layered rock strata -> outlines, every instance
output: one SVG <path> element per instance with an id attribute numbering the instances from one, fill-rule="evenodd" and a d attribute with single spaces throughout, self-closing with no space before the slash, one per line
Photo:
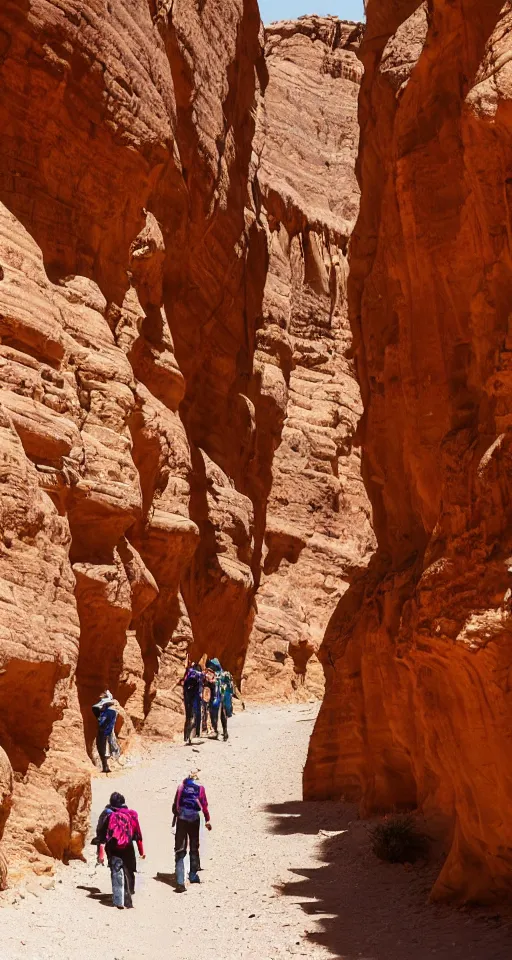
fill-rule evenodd
<path id="1" fill-rule="evenodd" d="M 0 628 L 2 657 L 0 742 L 7 757 L 1 782 L 3 845 L 8 856 L 31 850 L 34 869 L 47 870 L 46 857 L 78 854 L 87 827 L 90 761 L 95 729 L 90 705 L 107 685 L 121 704 L 124 722 L 167 734 L 180 722 L 178 682 L 189 648 L 225 650 L 227 637 L 234 667 L 243 659 L 244 630 L 252 602 L 253 505 L 241 490 L 252 450 L 252 425 L 245 393 L 257 390 L 252 377 L 253 342 L 266 265 L 266 247 L 256 248 L 248 271 L 250 237 L 260 231 L 248 186 L 255 107 L 263 64 L 257 3 L 169 3 L 159 0 L 7 3 L 0 10 L 0 225 L 0 426 L 2 437 Z"/>
<path id="2" fill-rule="evenodd" d="M 350 169 L 355 147 L 355 91 L 361 73 L 353 52 L 360 36 L 354 25 L 310 20 L 297 28 L 283 24 L 269 36 L 271 73 L 275 66 L 268 109 L 264 97 L 269 78 L 256 0 L 6 0 L 0 12 L 0 881 L 5 882 L 4 854 L 13 878 L 17 860 L 30 860 L 36 873 L 51 869 L 51 858 L 79 855 L 87 825 L 95 725 L 90 706 L 108 686 L 120 704 L 119 733 L 128 738 L 133 729 L 171 736 L 183 724 L 179 683 L 187 657 L 215 653 L 241 679 L 250 641 L 249 692 L 287 692 L 304 675 L 324 620 L 345 582 L 345 571 L 362 561 L 370 539 L 352 437 L 359 401 L 346 351 L 345 248 L 358 201 Z M 303 117 L 287 148 L 280 132 L 268 134 L 272 123 L 281 126 L 288 63 L 297 84 L 300 56 L 307 58 L 310 114 L 325 118 L 318 125 Z M 296 148 L 302 140 L 310 170 L 294 180 L 289 162 L 294 135 Z M 344 171 L 346 195 L 334 194 L 337 172 Z M 345 531 L 346 549 L 335 538 Z M 294 599 L 305 588 L 302 607 Z"/>
<path id="3" fill-rule="evenodd" d="M 327 693 L 312 742 L 305 777 L 305 795 L 359 799 L 363 814 L 418 806 L 446 838 L 448 854 L 432 895 L 473 901 L 510 895 L 512 876 L 512 836 L 508 814 L 512 782 L 510 670 L 512 662 L 512 625 L 507 573 L 512 547 L 510 518 L 511 378 L 511 291 L 509 186 L 512 181 L 510 101 L 511 13 L 501 2 L 383 2 L 368 0 L 366 36 L 360 52 L 366 70 L 360 100 L 361 140 L 358 168 L 362 194 L 360 216 L 353 236 L 349 296 L 358 371 L 365 408 L 361 432 L 364 480 L 373 506 L 378 550 L 367 574 L 357 578 L 340 602 L 327 631 L 322 656 L 327 678 Z"/>
<path id="4" fill-rule="evenodd" d="M 347 314 L 347 245 L 358 212 L 359 194 L 354 168 L 358 142 L 357 101 L 362 71 L 357 55 L 362 26 L 329 18 L 305 17 L 297 21 L 276 23 L 266 29 L 265 51 L 269 82 L 260 106 L 255 145 L 258 156 L 258 180 L 263 216 L 268 226 L 269 262 L 263 297 L 263 324 L 258 333 L 256 359 L 272 357 L 266 375 L 269 398 L 284 393 L 282 439 L 273 459 L 267 505 L 262 576 L 256 598 L 257 609 L 245 669 L 245 691 L 260 697 L 321 695 L 324 675 L 316 655 L 330 615 L 347 586 L 347 575 L 365 564 L 374 545 L 369 505 L 362 481 L 359 450 L 354 448 L 354 434 L 361 413 L 360 394 L 349 355 L 352 341 Z"/>

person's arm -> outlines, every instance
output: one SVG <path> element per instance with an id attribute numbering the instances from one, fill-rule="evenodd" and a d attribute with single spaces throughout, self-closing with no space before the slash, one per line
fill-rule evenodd
<path id="1" fill-rule="evenodd" d="M 142 834 L 138 817 L 138 816 L 134 811 L 133 820 L 133 831 L 132 840 L 136 842 L 139 855 L 143 860 L 145 857 Z"/>
<path id="2" fill-rule="evenodd" d="M 205 790 L 203 786 L 201 786 L 199 792 L 199 803 L 205 818 L 205 824 L 207 829 L 211 829 L 210 815 L 208 805 L 207 798 Z"/>
<path id="3" fill-rule="evenodd" d="M 97 850 L 97 863 L 102 864 L 104 863 L 104 857 L 106 840 L 106 836 L 108 825 L 108 821 L 111 811 L 107 808 L 102 811 L 98 820 L 96 831 L 96 839 L 98 843 Z"/>

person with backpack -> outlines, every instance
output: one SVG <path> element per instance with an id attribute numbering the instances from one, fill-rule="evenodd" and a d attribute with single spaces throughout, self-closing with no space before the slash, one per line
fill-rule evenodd
<path id="1" fill-rule="evenodd" d="M 209 691 L 208 698 L 208 710 L 214 739 L 218 739 L 218 721 L 221 704 L 220 681 L 220 664 L 218 660 L 215 659 L 206 661 L 204 685 Z"/>
<path id="2" fill-rule="evenodd" d="M 229 739 L 228 728 L 228 720 L 233 714 L 233 698 L 242 699 L 229 671 L 223 669 L 218 659 L 214 658 L 206 662 L 206 678 L 211 688 L 210 715 L 215 739 L 219 738 L 218 727 L 218 721 L 220 716 L 224 742 Z M 242 701 L 244 710 L 245 706 Z"/>
<path id="3" fill-rule="evenodd" d="M 190 866 L 189 879 L 190 883 L 201 883 L 197 872 L 201 869 L 199 850 L 200 818 L 201 811 L 205 819 L 205 825 L 208 830 L 212 829 L 205 788 L 199 782 L 199 771 L 193 771 L 183 781 L 177 789 L 172 808 L 173 816 L 173 826 L 176 825 L 175 842 L 176 888 L 178 892 L 185 892 L 185 858 L 188 846 L 190 851 Z"/>
<path id="4" fill-rule="evenodd" d="M 184 740 L 189 746 L 192 742 L 192 731 L 195 727 L 195 735 L 198 739 L 201 734 L 202 706 L 202 700 L 204 676 L 200 665 L 196 661 L 192 665 L 187 668 L 183 681 L 184 704 L 185 710 Z"/>
<path id="5" fill-rule="evenodd" d="M 132 899 L 135 889 L 136 858 L 133 844 L 136 842 L 140 858 L 145 859 L 141 829 L 136 811 L 128 808 L 124 796 L 117 792 L 111 794 L 109 803 L 99 816 L 96 832 L 96 836 L 92 842 L 98 846 L 97 863 L 103 865 L 106 852 L 111 873 L 113 905 L 120 909 L 133 907 Z"/>
<path id="6" fill-rule="evenodd" d="M 98 729 L 96 739 L 96 745 L 102 765 L 102 771 L 105 773 L 110 773 L 107 756 L 107 752 L 110 746 L 110 755 L 113 756 L 112 750 L 114 741 L 116 744 L 114 731 L 117 717 L 117 712 L 114 708 L 114 701 L 109 689 L 102 693 L 98 702 L 92 706 L 92 710 L 98 722 Z"/>

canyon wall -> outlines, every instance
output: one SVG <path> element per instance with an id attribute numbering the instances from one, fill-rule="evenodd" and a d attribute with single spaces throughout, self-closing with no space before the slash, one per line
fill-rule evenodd
<path id="1" fill-rule="evenodd" d="M 249 482 L 264 468 L 254 457 L 254 409 L 259 399 L 259 380 L 253 375 L 253 354 L 267 261 L 265 234 L 253 207 L 250 170 L 256 102 L 265 75 L 257 0 L 173 4 L 160 0 L 16 1 L 6 0 L 0 12 L 0 225 L 0 393 L 1 451 L 0 742 L 5 754 L 3 848 L 8 860 L 28 854 L 36 871 L 49 869 L 47 858 L 78 854 L 88 825 L 90 760 L 95 731 L 91 705 L 108 685 L 122 706 L 125 731 L 134 724 L 165 735 L 181 724 L 179 679 L 189 651 L 229 652 L 229 665 L 240 671 L 252 600 L 255 523 Z"/>
<path id="2" fill-rule="evenodd" d="M 418 806 L 446 839 L 447 856 L 432 895 L 471 901 L 510 896 L 512 884 L 512 829 L 508 821 L 512 781 L 512 609 L 506 594 L 511 553 L 512 298 L 511 223 L 512 144 L 511 11 L 498 0 L 432 0 L 427 4 L 406 0 L 368 0 L 366 34 L 360 53 L 365 70 L 360 100 L 361 144 L 358 163 L 362 207 L 352 240 L 349 304 L 364 411 L 361 432 L 365 484 L 372 502 L 378 548 L 366 574 L 357 574 L 331 619 L 322 651 L 327 687 L 305 770 L 305 795 L 358 799 L 363 814 Z"/>
<path id="3" fill-rule="evenodd" d="M 358 213 L 359 193 L 354 170 L 358 143 L 357 102 L 362 69 L 356 55 L 362 32 L 361 25 L 311 16 L 266 27 L 265 55 L 269 81 L 259 109 L 255 145 L 262 216 L 268 228 L 269 262 L 263 297 L 263 325 L 258 334 L 258 347 L 270 352 L 276 365 L 268 371 L 277 383 L 280 368 L 287 386 L 281 441 L 273 460 L 270 492 L 262 499 L 267 503 L 263 568 L 256 599 L 257 608 L 244 671 L 244 691 L 259 698 L 319 696 L 323 689 L 323 672 L 316 655 L 330 615 L 347 586 L 348 576 L 366 563 L 374 546 L 368 499 L 362 481 L 359 449 L 353 449 L 354 436 L 362 408 L 350 353 L 351 343 L 347 305 L 347 246 Z"/>
<path id="4" fill-rule="evenodd" d="M 180 680 L 188 656 L 215 655 L 241 680 L 247 659 L 246 684 L 251 696 L 309 696 L 322 688 L 315 653 L 321 631 L 351 570 L 365 563 L 372 537 L 357 453 L 351 447 L 361 405 L 350 360 L 346 297 L 346 245 L 356 214 L 357 192 L 352 170 L 357 138 L 355 104 L 361 69 L 355 54 L 360 30 L 332 19 L 282 25 L 269 33 L 266 65 L 257 0 L 86 0 L 5 0 L 0 11 L 0 697 L 0 885 L 28 860 L 37 874 L 52 870 L 52 859 L 79 855 L 87 831 L 95 724 L 90 706 L 107 686 L 120 704 L 121 739 L 136 731 L 171 737 L 183 726 Z M 288 76 L 294 77 L 294 130 L 289 130 Z M 298 110 L 309 86 L 308 117 Z"/>

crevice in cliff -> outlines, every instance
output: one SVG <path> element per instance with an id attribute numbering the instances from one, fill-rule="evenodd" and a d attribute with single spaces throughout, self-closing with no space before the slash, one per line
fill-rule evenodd
<path id="1" fill-rule="evenodd" d="M 11 659 L 0 673 L 0 744 L 7 755 L 16 774 L 25 775 L 30 764 L 40 767 L 45 759 L 54 722 L 62 717 L 62 709 L 55 699 L 57 682 L 69 675 L 69 666 L 52 661 L 34 662 Z"/>

